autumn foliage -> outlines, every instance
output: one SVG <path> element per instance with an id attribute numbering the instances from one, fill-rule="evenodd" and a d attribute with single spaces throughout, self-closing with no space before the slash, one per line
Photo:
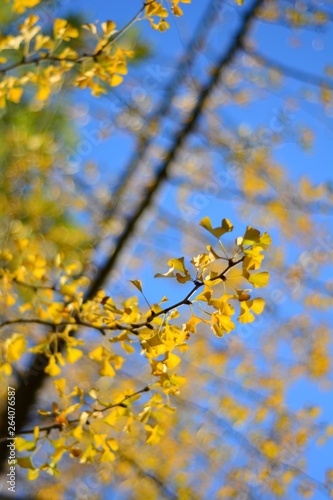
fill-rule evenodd
<path id="1" fill-rule="evenodd" d="M 329 183 L 314 184 L 305 174 L 295 184 L 271 151 L 290 134 L 305 153 L 314 141 L 311 128 L 257 130 L 251 134 L 243 126 L 231 131 L 219 114 L 219 107 L 248 105 L 254 88 L 279 85 L 289 67 L 272 63 L 247 40 L 254 22 L 287 23 L 290 30 L 330 25 L 330 14 L 315 8 L 303 15 L 281 2 L 257 1 L 250 5 L 232 4 L 241 17 L 225 49 L 209 67 L 205 81 L 184 81 L 181 71 L 191 67 L 191 57 L 180 64 L 180 76 L 166 89 L 166 98 L 155 114 L 140 108 L 140 100 L 126 101 L 132 84 L 126 80 L 145 59 L 147 48 L 133 29 L 142 24 L 164 36 L 175 18 L 185 15 L 191 0 L 147 1 L 122 28 L 111 20 L 85 22 L 78 16 L 42 18 L 51 7 L 38 0 L 5 1 L 0 38 L 1 177 L 0 322 L 0 373 L 2 384 L 1 448 L 2 474 L 8 473 L 7 441 L 15 437 L 15 486 L 22 495 L 31 490 L 34 498 L 134 498 L 138 499 L 271 498 L 331 494 L 333 472 L 325 461 L 320 479 L 307 468 L 308 447 L 315 443 L 328 446 L 333 435 L 332 422 L 320 419 L 321 407 L 306 401 L 297 407 L 288 395 L 296 383 L 305 393 L 309 380 L 327 389 L 331 373 L 330 325 L 324 314 L 332 305 L 332 286 L 325 276 L 331 269 L 332 247 L 317 216 L 330 214 L 332 191 Z M 117 171 L 106 172 L 78 149 L 79 134 L 65 113 L 75 99 L 100 101 L 120 94 L 112 119 L 100 118 L 97 145 L 123 129 L 135 142 L 136 152 L 119 182 Z M 313 82 L 324 110 L 332 109 L 332 73 Z M 156 200 L 165 181 L 173 185 L 176 213 L 169 213 Z M 122 262 L 128 243 L 140 232 L 145 249 L 132 250 L 129 275 L 124 278 L 126 265 Z M 170 145 L 157 140 L 163 135 L 163 120 L 173 110 L 177 123 Z M 228 203 L 212 216 L 207 178 L 213 179 L 213 193 Z M 207 23 L 195 36 L 204 38 L 216 21 L 213 9 L 221 9 L 220 2 L 212 2 Z M 8 395 L 15 397 L 15 434 L 8 434 Z M 171 242 L 177 230 L 176 245 L 149 252 L 149 246 L 160 241 L 163 230 Z M 146 233 L 140 228 L 145 214 L 155 214 L 156 222 Z M 293 262 L 293 251 L 298 244 L 303 252 L 298 263 Z M 221 153 L 226 169 L 221 178 L 220 160 L 212 157 Z M 235 225 L 227 218 L 235 201 Z M 67 151 L 81 155 L 77 166 Z M 246 54 L 243 67 L 236 58 L 239 52 Z M 5 480 L 0 495 L 8 494 Z M 320 282 L 317 292 L 311 280 Z M 154 274 L 154 280 L 147 277 L 148 269 Z M 154 104 L 153 96 L 143 105 Z M 193 44 L 188 53 L 194 59 Z"/>

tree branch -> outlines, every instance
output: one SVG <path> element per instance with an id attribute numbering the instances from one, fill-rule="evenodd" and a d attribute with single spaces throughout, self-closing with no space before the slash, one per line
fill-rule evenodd
<path id="1" fill-rule="evenodd" d="M 323 87 L 333 90 L 333 81 L 327 78 L 320 77 L 304 71 L 286 65 L 282 63 L 268 57 L 256 51 L 251 50 L 242 43 L 242 49 L 251 57 L 261 64 L 274 69 L 278 71 L 288 77 L 295 79 L 304 83 L 310 84 L 314 86 Z"/>

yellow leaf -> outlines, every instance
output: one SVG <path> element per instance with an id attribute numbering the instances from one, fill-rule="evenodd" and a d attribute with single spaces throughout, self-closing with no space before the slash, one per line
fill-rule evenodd
<path id="1" fill-rule="evenodd" d="M 175 5 L 172 7 L 172 11 L 175 16 L 182 16 L 183 14 L 183 12 L 179 6 Z"/>
<path id="2" fill-rule="evenodd" d="M 10 376 L 12 372 L 12 367 L 9 363 L 5 363 L 0 365 L 0 372 L 2 372 L 6 375 L 4 376 Z"/>
<path id="3" fill-rule="evenodd" d="M 171 259 L 168 261 L 168 265 L 171 266 L 168 272 L 163 274 L 157 273 L 159 274 L 155 274 L 154 278 L 170 278 L 175 277 L 179 283 L 185 283 L 191 279 L 190 275 L 188 271 L 185 267 L 184 261 L 184 257 L 180 257 L 182 258 L 177 258 Z M 185 275 L 183 276 L 178 273 L 174 273 L 174 271 L 178 271 Z"/>
<path id="4" fill-rule="evenodd" d="M 105 359 L 102 364 L 102 366 L 99 372 L 100 375 L 105 376 L 114 377 L 116 373 L 115 371 L 109 362 Z"/>
<path id="5" fill-rule="evenodd" d="M 250 312 L 249 303 L 252 301 L 248 301 L 244 302 L 240 302 L 241 312 L 238 318 L 238 321 L 242 323 L 248 323 L 253 322 L 255 318 L 253 314 Z"/>
<path id="6" fill-rule="evenodd" d="M 83 434 L 83 430 L 81 425 L 77 425 L 79 426 L 75 427 L 71 434 L 77 439 L 80 441 L 82 438 Z"/>
<path id="7" fill-rule="evenodd" d="M 50 38 L 51 37 L 45 36 L 41 35 L 43 34 L 38 34 L 35 39 L 35 51 L 38 51 L 43 48 L 51 49 L 53 45 L 53 43 Z"/>
<path id="8" fill-rule="evenodd" d="M 274 459 L 277 458 L 280 450 L 278 446 L 275 442 L 271 440 L 264 441 L 266 442 L 261 443 L 260 448 L 262 452 L 266 457 L 270 459 Z"/>
<path id="9" fill-rule="evenodd" d="M 264 232 L 260 238 L 259 240 L 260 246 L 262 246 L 265 250 L 272 242 L 272 240 L 270 236 L 267 232 Z"/>
<path id="10" fill-rule="evenodd" d="M 252 245 L 260 242 L 260 231 L 259 231 L 256 229 L 249 226 L 248 226 L 244 235 L 243 238 L 242 244 L 243 246 Z"/>
<path id="11" fill-rule="evenodd" d="M 54 356 L 51 356 L 49 360 L 49 362 L 45 369 L 45 372 L 49 374 L 51 376 L 56 376 L 60 374 L 61 373 L 61 369 L 60 368 L 57 364 Z"/>
<path id="12" fill-rule="evenodd" d="M 141 280 L 130 280 L 130 281 L 142 294 L 142 284 Z"/>
<path id="13" fill-rule="evenodd" d="M 33 435 L 34 435 L 34 439 L 36 442 L 39 437 L 39 428 L 40 427 L 36 426 L 35 425 Z"/>
<path id="14" fill-rule="evenodd" d="M 196 333 L 196 326 L 203 321 L 199 318 L 193 315 L 192 315 L 190 319 L 185 325 L 186 330 L 191 333 Z"/>
<path id="15" fill-rule="evenodd" d="M 66 358 L 69 363 L 74 363 L 79 359 L 82 357 L 83 353 L 81 350 L 75 348 L 69 347 L 67 349 L 67 353 Z"/>
<path id="16" fill-rule="evenodd" d="M 260 298 L 256 298 L 252 300 L 252 304 L 251 309 L 257 314 L 261 314 L 264 309 L 265 305 L 265 303 L 264 299 Z"/>
<path id="17" fill-rule="evenodd" d="M 110 82 L 109 82 L 111 87 L 114 87 L 119 85 L 123 81 L 123 77 L 122 76 L 117 74 L 113 74 L 111 77 Z"/>
<path id="18" fill-rule="evenodd" d="M 113 408 L 107 416 L 107 417 L 104 418 L 103 422 L 104 422 L 112 427 L 115 427 L 120 417 L 119 409 L 117 408 Z"/>
<path id="19" fill-rule="evenodd" d="M 142 348 L 146 351 L 147 356 L 152 357 L 156 357 L 160 355 L 165 353 L 167 349 L 164 343 L 162 342 L 160 337 L 158 333 L 157 333 L 150 338 L 141 340 L 141 344 Z M 142 336 L 142 331 L 141 334 Z"/>
<path id="20" fill-rule="evenodd" d="M 147 434 L 147 438 L 146 443 L 149 444 L 154 445 L 160 442 L 162 436 L 163 436 L 165 432 L 163 428 L 159 425 L 158 424 L 154 426 L 156 427 L 152 427 L 149 425 L 145 425 L 145 427 Z"/>
<path id="21" fill-rule="evenodd" d="M 21 97 L 23 93 L 23 89 L 20 87 L 13 87 L 8 90 L 7 99 L 15 103 L 19 103 L 21 99 Z"/>
<path id="22" fill-rule="evenodd" d="M 244 250 L 245 257 L 243 263 L 243 269 L 246 270 L 255 270 L 260 268 L 263 258 L 264 260 L 264 255 L 261 253 L 262 247 L 257 246 L 253 247 L 254 248 Z"/>
<path id="23" fill-rule="evenodd" d="M 50 85 L 40 85 L 36 94 L 36 99 L 42 101 L 43 101 L 47 100 L 50 94 L 51 90 L 51 89 Z"/>
<path id="24" fill-rule="evenodd" d="M 24 13 L 26 9 L 31 8 L 39 4 L 41 0 L 14 0 L 13 7 L 13 11 L 19 14 L 20 14 Z M 37 17 L 37 21 L 38 19 L 38 17 L 36 16 L 30 16 L 33 17 Z"/>
<path id="25" fill-rule="evenodd" d="M 227 232 L 231 232 L 233 230 L 233 226 L 231 222 L 227 219 L 222 219 L 221 224 L 221 226 L 214 228 L 212 226 L 211 221 L 209 217 L 204 217 L 199 224 L 203 227 L 214 236 L 218 239 L 224 234 Z"/>
<path id="26" fill-rule="evenodd" d="M 28 473 L 27 474 L 27 479 L 31 481 L 32 481 L 38 478 L 39 474 L 39 469 L 29 469 Z"/>
<path id="27" fill-rule="evenodd" d="M 100 346 L 90 353 L 89 354 L 89 358 L 95 361 L 101 362 L 103 360 L 104 356 L 104 348 L 101 346 Z"/>
<path id="28" fill-rule="evenodd" d="M 80 35 L 78 29 L 70 25 L 65 19 L 57 18 L 54 22 L 53 28 L 54 38 L 62 38 L 66 41 L 70 40 L 70 38 L 76 38 Z"/>
<path id="29" fill-rule="evenodd" d="M 17 333 L 12 335 L 12 337 L 6 340 L 5 343 L 6 354 L 6 358 L 8 362 L 12 362 L 16 361 L 26 352 L 27 348 L 27 343 L 25 338 L 23 334 L 17 334 Z"/>
<path id="30" fill-rule="evenodd" d="M 248 279 L 248 281 L 252 283 L 255 288 L 261 287 L 265 287 L 267 284 L 269 280 L 269 273 L 267 272 L 260 272 L 262 273 L 252 274 Z"/>
<path id="31" fill-rule="evenodd" d="M 241 311 L 241 313 L 238 319 L 241 323 L 248 323 L 254 321 L 255 317 L 254 316 L 251 312 L 251 309 L 254 313 L 259 314 L 261 314 L 263 310 L 265 305 L 265 301 L 263 299 L 259 298 L 254 298 L 256 299 L 245 301 L 240 303 Z"/>
<path id="32" fill-rule="evenodd" d="M 111 450 L 105 450 L 102 454 L 100 458 L 100 462 L 105 463 L 109 462 L 113 462 L 116 458 L 115 454 L 110 451 Z"/>
<path id="33" fill-rule="evenodd" d="M 170 28 L 170 24 L 166 21 L 163 19 L 161 19 L 157 26 L 153 24 L 153 27 L 157 29 L 162 32 L 163 32 Z"/>
<path id="34" fill-rule="evenodd" d="M 63 397 L 65 393 L 66 385 L 66 379 L 64 378 L 58 378 L 57 380 L 53 380 L 53 384 L 54 384 L 59 393 L 60 397 Z"/>
<path id="35" fill-rule="evenodd" d="M 115 29 L 116 27 L 116 26 L 115 22 L 108 20 L 107 21 L 102 23 L 101 26 L 103 31 L 108 37 L 117 31 Z"/>
<path id="36" fill-rule="evenodd" d="M 21 452 L 22 451 L 30 451 L 35 449 L 36 447 L 35 442 L 26 440 L 23 438 L 19 436 L 17 436 L 15 440 L 16 450 Z"/>
<path id="37" fill-rule="evenodd" d="M 214 332 L 217 336 L 221 337 L 225 334 L 223 333 L 228 333 L 235 328 L 235 324 L 232 321 L 229 316 L 226 316 L 222 314 L 216 313 L 215 312 L 212 316 L 212 328 Z"/>
<path id="38" fill-rule="evenodd" d="M 117 451 L 119 449 L 119 445 L 115 438 L 110 438 L 106 440 L 107 445 L 114 451 Z"/>
<path id="39" fill-rule="evenodd" d="M 96 24 L 90 23 L 86 23 L 88 24 L 84 24 L 83 23 L 82 28 L 88 30 L 86 31 L 90 31 L 92 34 L 96 34 L 97 33 L 97 29 Z"/>
<path id="40" fill-rule="evenodd" d="M 184 261 L 184 257 L 180 257 L 182 258 L 177 258 L 171 259 L 168 261 L 168 265 L 174 269 L 179 271 L 183 273 L 184 274 L 188 273 L 187 269 L 185 267 Z"/>
<path id="41" fill-rule="evenodd" d="M 102 446 L 103 448 L 105 443 L 105 442 L 107 435 L 108 434 L 94 434 L 93 436 L 93 440 L 95 445 L 97 448 Z"/>
<path id="42" fill-rule="evenodd" d="M 79 35 L 79 30 L 76 28 L 68 24 L 65 31 L 65 35 L 64 39 L 68 41 L 71 38 L 77 38 Z"/>
<path id="43" fill-rule="evenodd" d="M 59 18 L 54 19 L 53 32 L 55 38 L 59 36 L 59 32 L 60 34 L 62 29 L 63 31 L 64 29 L 67 25 L 67 20 Z"/>
<path id="44" fill-rule="evenodd" d="M 181 358 L 176 355 L 169 352 L 167 353 L 166 354 L 166 358 L 163 362 L 163 363 L 168 369 L 172 369 L 176 367 L 181 361 Z"/>

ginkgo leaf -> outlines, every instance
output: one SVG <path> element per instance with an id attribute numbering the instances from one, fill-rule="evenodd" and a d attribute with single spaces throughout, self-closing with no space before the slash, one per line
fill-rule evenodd
<path id="1" fill-rule="evenodd" d="M 101 25 L 102 29 L 105 34 L 105 35 L 109 36 L 116 32 L 115 27 L 116 29 L 116 25 L 115 22 L 109 20 L 107 21 L 102 23 Z"/>
<path id="2" fill-rule="evenodd" d="M 250 293 L 248 293 L 252 290 L 237 290 L 237 297 L 240 303 L 241 302 L 246 301 L 250 299 Z"/>
<path id="3" fill-rule="evenodd" d="M 218 315 L 218 319 L 219 325 L 222 329 L 228 333 L 234 329 L 235 329 L 235 325 L 229 316 L 223 315 Z"/>
<path id="4" fill-rule="evenodd" d="M 103 463 L 113 462 L 116 458 L 116 455 L 110 450 L 105 450 L 102 454 L 100 458 L 100 462 Z"/>
<path id="5" fill-rule="evenodd" d="M 108 438 L 110 439 L 106 439 L 106 440 L 107 445 L 112 449 L 110 450 L 117 451 L 119 449 L 119 445 L 116 439 L 112 438 Z"/>
<path id="6" fill-rule="evenodd" d="M 49 360 L 48 364 L 45 368 L 44 371 L 50 375 L 51 376 L 56 376 L 60 374 L 61 372 L 61 370 L 59 366 L 57 365 L 56 360 L 54 356 L 51 356 Z"/>
<path id="7" fill-rule="evenodd" d="M 264 256 L 261 252 L 262 248 L 257 246 L 251 249 L 244 250 L 245 256 L 243 262 L 243 269 L 248 270 L 255 270 L 260 268 L 263 258 L 264 260 Z"/>
<path id="8" fill-rule="evenodd" d="M 33 481 L 38 478 L 39 474 L 39 469 L 29 469 L 27 473 L 27 479 L 31 481 Z"/>
<path id="9" fill-rule="evenodd" d="M 92 33 L 93 34 L 97 34 L 97 27 L 95 23 L 87 23 L 82 25 L 82 28 Z"/>
<path id="10" fill-rule="evenodd" d="M 20 87 L 13 87 L 8 90 L 7 99 L 17 104 L 18 103 L 20 102 L 23 92 L 23 89 Z"/>
<path id="11" fill-rule="evenodd" d="M 184 325 L 186 330 L 192 333 L 196 333 L 196 328 L 198 324 L 202 322 L 202 320 L 194 315 L 192 315 L 190 319 L 190 321 L 189 319 L 185 325 Z"/>
<path id="12" fill-rule="evenodd" d="M 65 378 L 61 378 L 54 381 L 53 382 L 53 383 L 57 389 L 59 393 L 60 397 L 63 397 L 65 392 L 67 382 Z"/>
<path id="13" fill-rule="evenodd" d="M 117 74 L 113 74 L 110 79 L 109 83 L 111 87 L 113 87 L 117 86 L 121 84 L 123 80 L 123 77 L 121 75 Z"/>
<path id="14" fill-rule="evenodd" d="M 259 272 L 261 273 L 253 274 L 248 278 L 248 281 L 252 283 L 255 288 L 261 287 L 265 287 L 268 283 L 269 279 L 269 273 L 267 272 Z"/>
<path id="15" fill-rule="evenodd" d="M 130 280 L 130 281 L 142 294 L 142 284 L 141 280 Z"/>
<path id="16" fill-rule="evenodd" d="M 181 272 L 184 274 L 187 274 L 188 272 L 186 268 L 185 267 L 184 261 L 184 257 L 180 257 L 182 258 L 177 258 L 171 259 L 168 261 L 168 265 L 172 268 Z"/>
<path id="17" fill-rule="evenodd" d="M 179 283 L 184 283 L 190 280 L 192 278 L 191 277 L 188 271 L 185 267 L 184 261 L 184 257 L 180 257 L 182 258 L 177 258 L 171 259 L 168 261 L 168 265 L 171 266 L 167 273 L 162 274 L 160 273 L 155 274 L 154 278 L 170 278 L 175 277 Z M 185 275 L 183 276 L 175 271 L 179 271 L 181 273 Z"/>
<path id="18" fill-rule="evenodd" d="M 22 355 L 26 352 L 27 348 L 27 342 L 25 336 L 22 334 L 14 333 L 10 338 L 5 341 L 6 358 L 9 363 L 16 361 L 21 358 Z"/>
<path id="19" fill-rule="evenodd" d="M 260 239 L 260 231 L 250 226 L 248 226 L 243 237 L 242 246 L 252 245 L 256 243 L 259 243 Z"/>
<path id="20" fill-rule="evenodd" d="M 221 226 L 214 228 L 212 226 L 211 221 L 209 217 L 204 217 L 200 222 L 199 224 L 212 234 L 214 236 L 218 239 L 224 234 L 233 230 L 233 226 L 231 222 L 227 219 L 222 219 L 221 224 Z"/>
<path id="21" fill-rule="evenodd" d="M 104 351 L 105 351 L 103 346 L 100 346 L 96 348 L 96 349 L 89 353 L 89 357 L 95 361 L 101 362 L 103 360 L 104 356 Z"/>
<path id="22" fill-rule="evenodd" d="M 71 347 L 67 347 L 66 358 L 69 363 L 74 363 L 79 359 L 82 357 L 83 353 L 81 350 Z"/>
<path id="23" fill-rule="evenodd" d="M 212 314 L 212 328 L 214 332 L 217 336 L 221 337 L 225 334 L 223 333 L 228 333 L 233 330 L 235 329 L 235 325 L 229 316 L 217 313 Z"/>
<path id="24" fill-rule="evenodd" d="M 260 298 L 255 298 L 252 300 L 252 304 L 251 309 L 257 314 L 261 314 L 263 311 L 265 306 L 265 302 L 264 299 Z"/>
<path id="25" fill-rule="evenodd" d="M 103 360 L 102 366 L 99 371 L 99 374 L 103 376 L 114 377 L 116 374 L 115 370 L 114 370 L 109 361 L 105 359 L 106 360 Z"/>
<path id="26" fill-rule="evenodd" d="M 35 449 L 36 447 L 35 441 L 27 440 L 19 436 L 16 436 L 15 440 L 15 444 L 17 451 L 30 451 Z"/>
<path id="27" fill-rule="evenodd" d="M 148 444 L 154 445 L 159 443 L 161 439 L 162 436 L 164 435 L 165 431 L 159 424 L 157 424 L 153 427 L 149 425 L 146 424 L 145 427 L 147 433 L 147 437 L 146 442 Z"/>
<path id="28" fill-rule="evenodd" d="M 251 313 L 250 308 L 249 302 L 252 302 L 250 301 L 246 301 L 240 303 L 241 312 L 238 318 L 237 318 L 240 323 L 249 323 L 254 321 L 255 320 L 255 316 Z"/>
<path id="29" fill-rule="evenodd" d="M 36 99 L 39 101 L 45 101 L 49 98 L 51 91 L 51 86 L 49 85 L 39 85 L 38 90 L 36 94 Z"/>
<path id="30" fill-rule="evenodd" d="M 59 35 L 59 33 L 68 25 L 67 20 L 59 18 L 57 18 L 54 20 L 53 29 L 54 37 L 60 36 Z"/>
<path id="31" fill-rule="evenodd" d="M 260 245 L 265 249 L 266 249 L 271 245 L 272 241 L 271 237 L 270 236 L 267 232 L 264 232 L 260 238 L 259 241 Z"/>
<path id="32" fill-rule="evenodd" d="M 172 353 L 168 352 L 166 355 L 165 359 L 163 362 L 163 363 L 168 369 L 172 369 L 176 367 L 181 361 L 181 358 L 178 356 Z"/>

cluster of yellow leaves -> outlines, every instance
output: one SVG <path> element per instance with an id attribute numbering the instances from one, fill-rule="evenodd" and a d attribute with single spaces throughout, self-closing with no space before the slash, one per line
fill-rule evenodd
<path id="1" fill-rule="evenodd" d="M 127 59 L 133 56 L 133 52 L 118 47 L 109 54 L 105 48 L 102 53 L 86 64 L 86 67 L 75 80 L 75 85 L 82 89 L 89 88 L 95 97 L 99 97 L 103 93 L 107 93 L 107 89 L 103 87 L 103 83 L 111 87 L 118 86 L 123 80 L 123 75 L 127 75 Z"/>
<path id="2" fill-rule="evenodd" d="M 156 277 L 173 278 L 183 286 L 193 286 L 190 294 L 181 302 L 165 307 L 166 296 L 146 310 L 139 306 L 139 297 L 131 297 L 118 304 L 101 290 L 93 300 L 83 300 L 83 292 L 88 280 L 76 276 L 80 269 L 75 265 L 65 264 L 60 254 L 50 263 L 45 256 L 33 252 L 27 241 L 20 241 L 21 254 L 11 271 L 2 269 L 1 289 L 13 296 L 11 288 L 21 287 L 28 292 L 26 302 L 19 305 L 19 309 L 26 318 L 48 327 L 50 332 L 28 349 L 23 333 L 16 333 L 3 343 L 3 373 L 9 377 L 12 365 L 26 352 L 43 354 L 48 360 L 44 371 L 52 377 L 58 377 L 65 366 L 86 358 L 97 364 L 99 376 L 106 379 L 114 379 L 129 354 L 135 351 L 133 344 L 138 343 L 149 363 L 154 382 L 148 387 L 136 393 L 121 392 L 106 396 L 99 395 L 98 388 L 91 388 L 86 395 L 78 386 L 69 392 L 64 378 L 54 379 L 60 402 L 53 402 L 51 411 L 40 410 L 41 415 L 52 417 L 55 423 L 50 428 L 63 430 L 60 439 L 50 441 L 53 448 L 49 461 L 38 468 L 33 465 L 32 455 L 20 457 L 20 465 L 29 469 L 28 478 L 32 480 L 38 477 L 38 469 L 53 474 L 58 474 L 57 464 L 65 454 L 78 458 L 81 463 L 96 461 L 113 462 L 119 445 L 114 432 L 130 432 L 135 422 L 143 427 L 148 445 L 158 443 L 165 432 L 163 421 L 173 410 L 166 402 L 171 394 L 178 394 L 186 379 L 175 372 L 181 362 L 181 354 L 188 349 L 188 342 L 200 324 L 210 325 L 214 333 L 220 337 L 236 328 L 234 320 L 235 308 L 229 301 L 239 304 L 238 322 L 243 323 L 251 322 L 264 310 L 264 299 L 251 297 L 251 290 L 243 286 L 258 288 L 267 284 L 268 272 L 258 272 L 271 239 L 267 234 L 248 226 L 242 237 L 236 238 L 234 251 L 229 257 L 220 238 L 234 229 L 229 220 L 223 219 L 220 226 L 214 227 L 207 216 L 200 224 L 217 239 L 222 251 L 221 255 L 210 245 L 207 252 L 192 258 L 193 272 L 187 270 L 184 257 L 169 259 L 169 272 Z M 86 355 L 80 347 L 86 343 L 73 335 L 80 325 L 95 329 L 105 336 Z M 241 423 L 248 418 L 248 408 L 226 397 L 220 404 L 232 422 Z M 20 438 L 16 448 L 20 452 L 37 450 L 39 437 L 37 427 L 33 440 Z M 181 326 L 177 320 L 180 316 L 178 308 L 182 305 L 192 306 L 191 317 Z M 140 402 L 141 408 L 131 406 L 142 394 L 153 389 L 157 392 Z M 6 250 L 1 254 L 4 262 L 11 263 L 13 256 Z M 141 281 L 134 279 L 133 284 L 145 298 Z M 48 275 L 51 265 L 53 280 L 51 284 Z M 198 307 L 198 313 L 193 313 L 193 307 Z M 126 355 L 118 354 L 121 349 Z"/>
<path id="3" fill-rule="evenodd" d="M 17 35 L 0 35 L 0 72 L 3 76 L 0 82 L 0 107 L 4 107 L 7 101 L 19 103 L 22 97 L 24 88 L 32 84 L 37 88 L 35 99 L 42 102 L 47 100 L 52 92 L 56 92 L 61 86 L 67 73 L 75 66 L 79 68 L 79 74 L 75 77 L 73 85 L 82 89 L 89 88 L 95 97 L 107 92 L 107 87 L 115 87 L 123 81 L 123 75 L 127 75 L 127 59 L 133 57 L 133 52 L 122 48 L 114 43 L 121 34 L 116 28 L 116 24 L 110 20 L 103 22 L 99 28 L 96 23 L 88 23 L 80 26 L 98 40 L 93 51 L 80 56 L 71 45 L 71 40 L 80 37 L 80 30 L 68 23 L 66 19 L 58 18 L 54 20 L 53 29 L 53 36 L 43 35 L 41 26 L 37 24 L 39 16 L 31 13 L 21 24 Z M 169 11 L 159 2 L 153 0 L 145 5 L 145 14 L 154 29 L 164 31 L 169 28 L 169 24 L 166 20 Z M 14 0 L 13 11 L 20 13 L 38 4 L 39 0 Z M 183 15 L 178 3 L 190 3 L 191 0 L 172 0 L 171 8 L 174 15 Z M 13 60 L 13 50 L 18 53 Z M 17 74 L 8 74 L 15 70 Z M 26 65 L 29 69 L 25 70 Z"/>
<path id="4" fill-rule="evenodd" d="M 166 20 L 169 14 L 167 8 L 164 7 L 161 2 L 155 1 L 147 2 L 145 9 L 145 13 L 150 22 L 152 27 L 157 30 L 163 32 L 170 28 L 170 24 Z M 171 9 L 172 13 L 176 16 L 182 16 L 183 12 L 179 4 L 183 3 L 187 4 L 191 3 L 191 0 L 171 0 Z"/>
<path id="5" fill-rule="evenodd" d="M 328 22 L 328 15 L 323 11 L 317 10 L 313 12 L 304 12 L 299 9 L 287 8 L 285 12 L 286 17 L 290 24 L 291 24 L 295 27 L 299 27 L 308 25 L 312 23 L 316 25 L 321 26 Z"/>
<path id="6" fill-rule="evenodd" d="M 0 84 L 0 107 L 4 107 L 7 100 L 17 103 L 21 100 L 24 87 L 34 83 L 37 87 L 36 99 L 43 101 L 47 99 L 52 91 L 60 85 L 65 73 L 72 69 L 74 62 L 78 57 L 77 53 L 63 44 L 80 35 L 78 29 L 73 27 L 64 19 L 55 19 L 53 30 L 53 37 L 42 35 L 42 28 L 37 23 L 40 18 L 36 15 L 29 15 L 19 27 L 19 34 L 15 35 L 0 36 L 0 64 L 8 63 L 0 71 L 4 75 Z M 13 49 L 17 51 L 21 61 L 10 64 Z M 19 70 L 19 76 L 8 75 L 8 69 Z M 39 65 L 33 70 L 37 63 L 41 63 L 46 60 L 50 64 L 46 67 Z M 28 70 L 23 69 L 28 66 Z"/>
<path id="7" fill-rule="evenodd" d="M 146 433 L 146 443 L 152 445 L 157 444 L 165 433 L 164 422 L 174 410 L 165 402 L 165 398 L 157 392 L 139 406 L 131 404 L 138 401 L 142 393 L 147 393 L 151 390 L 147 386 L 136 393 L 125 393 L 118 390 L 118 395 L 113 390 L 111 395 L 105 396 L 96 388 L 91 389 L 87 394 L 76 385 L 72 391 L 68 389 L 65 377 L 54 381 L 55 387 L 59 395 L 60 403 L 53 402 L 51 411 L 39 410 L 39 414 L 48 418 L 53 417 L 55 421 L 54 427 L 63 430 L 62 435 L 57 439 L 49 439 L 50 452 L 49 460 L 36 468 L 32 459 L 38 452 L 38 440 L 43 438 L 39 427 L 35 427 L 32 436 L 27 439 L 20 436 L 17 440 L 17 450 L 20 454 L 29 451 L 29 456 L 19 456 L 19 466 L 30 469 L 28 479 L 33 480 L 37 478 L 40 471 L 45 471 L 52 475 L 59 476 L 58 463 L 64 455 L 79 459 L 79 463 L 106 462 L 114 462 L 119 446 L 118 432 L 132 434 L 139 427 L 141 432 Z"/>

